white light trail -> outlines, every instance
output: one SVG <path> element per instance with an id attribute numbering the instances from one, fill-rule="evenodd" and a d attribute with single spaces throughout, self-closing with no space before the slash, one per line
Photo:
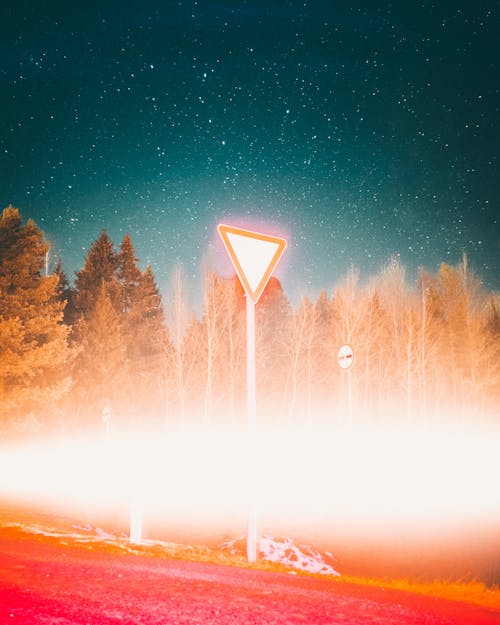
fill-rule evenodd
<path id="1" fill-rule="evenodd" d="M 393 427 L 374 427 L 257 428 L 257 440 L 249 441 L 247 429 L 227 429 L 215 426 L 175 430 L 151 437 L 137 436 L 110 441 L 102 440 L 63 440 L 4 448 L 0 455 L 0 498 L 45 503 L 78 515 L 78 510 L 99 514 L 116 506 L 127 506 L 138 492 L 144 504 L 144 521 L 163 520 L 171 524 L 228 529 L 238 523 L 245 524 L 250 467 L 256 481 L 259 524 L 287 531 L 292 528 L 313 529 L 346 528 L 355 533 L 374 532 L 388 533 L 403 528 L 416 533 L 446 527 L 465 528 L 476 523 L 500 521 L 500 493 L 497 482 L 500 475 L 500 432 L 499 428 Z"/>

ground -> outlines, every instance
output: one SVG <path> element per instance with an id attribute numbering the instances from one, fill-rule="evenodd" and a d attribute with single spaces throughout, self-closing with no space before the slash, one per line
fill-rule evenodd
<path id="1" fill-rule="evenodd" d="M 159 551 L 128 549 L 123 545 L 102 541 L 81 542 L 65 537 L 30 533 L 15 525 L 4 525 L 0 530 L 0 623 L 18 625 L 112 625 L 195 624 L 200 625 L 273 624 L 392 625 L 500 625 L 500 608 L 494 609 L 385 588 L 348 583 L 331 576 L 315 576 L 223 565 L 171 557 Z"/>

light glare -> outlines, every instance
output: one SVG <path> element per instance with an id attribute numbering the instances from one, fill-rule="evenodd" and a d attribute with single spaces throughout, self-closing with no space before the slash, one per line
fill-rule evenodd
<path id="1" fill-rule="evenodd" d="M 254 439 L 250 437 L 247 430 L 202 427 L 170 431 L 159 437 L 137 436 L 115 440 L 49 441 L 44 444 L 19 446 L 2 452 L 0 462 L 0 497 L 44 501 L 68 512 L 83 510 L 98 514 L 115 506 L 126 506 L 139 497 L 144 506 L 144 521 L 204 527 L 219 527 L 225 531 L 244 521 L 248 509 L 250 493 L 254 492 L 260 524 L 284 531 L 299 529 L 349 528 L 356 533 L 390 532 L 397 528 L 417 533 L 445 526 L 464 527 L 489 520 L 500 520 L 500 499 L 495 479 L 500 474 L 499 431 L 493 428 L 360 427 L 273 428 L 260 426 Z"/>

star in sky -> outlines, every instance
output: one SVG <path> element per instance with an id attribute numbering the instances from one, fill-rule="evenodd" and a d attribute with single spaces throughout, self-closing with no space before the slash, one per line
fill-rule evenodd
<path id="1" fill-rule="evenodd" d="M 340 6 L 322 1 L 154 2 L 123 4 L 111 1 L 77 6 L 55 2 L 27 9 L 18 3 L 2 8 L 0 134 L 0 173 L 4 205 L 13 204 L 43 229 L 71 279 L 82 265 L 88 249 L 104 227 L 117 245 L 128 231 L 142 264 L 151 263 L 160 288 L 166 287 L 175 263 L 182 263 L 193 291 L 201 291 L 201 265 L 208 260 L 223 269 L 223 254 L 215 229 L 220 221 L 263 228 L 288 238 L 289 245 L 278 274 L 290 298 L 331 289 L 353 263 L 368 279 L 393 255 L 401 259 L 413 280 L 420 266 L 435 272 L 441 262 L 457 263 L 466 251 L 471 265 L 489 288 L 500 289 L 499 162 L 500 94 L 497 44 L 500 23 L 497 3 L 384 3 L 358 2 Z"/>

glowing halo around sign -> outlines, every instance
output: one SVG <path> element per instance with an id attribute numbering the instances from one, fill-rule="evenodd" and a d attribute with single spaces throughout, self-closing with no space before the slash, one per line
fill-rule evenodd
<path id="1" fill-rule="evenodd" d="M 223 243 L 246 294 L 256 304 L 265 288 L 271 276 L 287 245 L 286 240 L 282 238 L 223 224 L 218 224 L 217 229 Z"/>

